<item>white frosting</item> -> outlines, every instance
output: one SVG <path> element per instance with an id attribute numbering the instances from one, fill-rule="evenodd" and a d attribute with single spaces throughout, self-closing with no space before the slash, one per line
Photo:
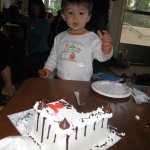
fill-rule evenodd
<path id="1" fill-rule="evenodd" d="M 87 150 L 91 148 L 95 145 L 101 145 L 105 143 L 109 132 L 107 127 L 108 119 L 112 117 L 112 113 L 105 113 L 102 108 L 98 107 L 97 110 L 87 113 L 81 113 L 77 112 L 75 108 L 67 103 L 65 100 L 61 99 L 62 100 L 55 102 L 49 104 L 51 104 L 55 105 L 55 104 L 60 102 L 65 104 L 66 105 L 62 108 L 56 110 L 58 110 L 57 114 L 52 108 L 48 107 L 44 108 L 41 110 L 38 109 L 39 102 L 38 102 L 34 105 L 34 109 L 35 109 L 37 113 L 35 119 L 32 131 L 30 135 L 35 139 L 37 143 L 41 145 L 42 150 L 52 149 L 55 150 L 76 150 L 78 149 Z M 64 120 L 65 117 L 68 122 L 69 122 L 70 126 L 68 129 L 61 129 L 59 126 L 60 122 Z M 76 130 L 77 128 L 78 126 L 78 130 Z"/>

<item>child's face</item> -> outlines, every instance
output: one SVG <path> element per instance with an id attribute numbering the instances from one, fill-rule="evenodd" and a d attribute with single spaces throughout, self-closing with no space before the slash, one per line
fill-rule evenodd
<path id="1" fill-rule="evenodd" d="M 61 15 L 62 15 L 62 17 L 67 24 L 69 28 L 70 28 L 72 32 L 82 32 L 86 24 L 90 19 L 91 15 L 89 15 L 89 12 L 87 8 L 82 5 L 74 4 L 71 4 L 67 5 L 65 10 L 64 11 Z"/>

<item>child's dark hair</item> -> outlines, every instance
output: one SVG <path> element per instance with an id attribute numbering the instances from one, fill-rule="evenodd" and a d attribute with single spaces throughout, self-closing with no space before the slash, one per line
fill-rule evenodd
<path id="1" fill-rule="evenodd" d="M 62 12 L 64 12 L 65 8 L 68 4 L 76 4 L 80 5 L 80 4 L 86 7 L 86 9 L 87 7 L 90 15 L 92 12 L 93 5 L 93 1 L 91 0 L 62 0 L 61 6 Z"/>

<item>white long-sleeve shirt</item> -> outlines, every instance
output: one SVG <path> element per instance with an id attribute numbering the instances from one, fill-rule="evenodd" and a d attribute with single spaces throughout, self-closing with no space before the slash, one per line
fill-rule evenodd
<path id="1" fill-rule="evenodd" d="M 106 61 L 112 57 L 113 51 L 109 54 L 108 55 L 104 55 L 102 51 L 101 52 L 102 43 L 99 36 L 93 32 L 87 32 L 79 35 L 68 33 L 70 32 L 64 31 L 59 34 L 55 37 L 54 44 L 49 57 L 48 58 L 46 63 L 45 64 L 45 68 L 46 68 L 52 71 L 57 68 L 57 76 L 62 79 L 70 80 L 89 81 L 90 81 L 91 77 L 93 73 L 93 68 L 92 64 L 94 59 L 98 60 L 98 61 L 102 62 Z"/>

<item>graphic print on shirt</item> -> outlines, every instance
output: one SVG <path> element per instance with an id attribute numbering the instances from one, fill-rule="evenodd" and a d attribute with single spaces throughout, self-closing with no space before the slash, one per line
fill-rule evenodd
<path id="1" fill-rule="evenodd" d="M 77 56 L 76 58 L 77 53 L 80 53 L 81 52 L 81 48 L 80 47 L 82 44 L 80 42 L 72 41 L 68 41 L 70 42 L 66 41 L 64 44 L 62 55 L 61 59 L 71 61 L 77 61 Z"/>

